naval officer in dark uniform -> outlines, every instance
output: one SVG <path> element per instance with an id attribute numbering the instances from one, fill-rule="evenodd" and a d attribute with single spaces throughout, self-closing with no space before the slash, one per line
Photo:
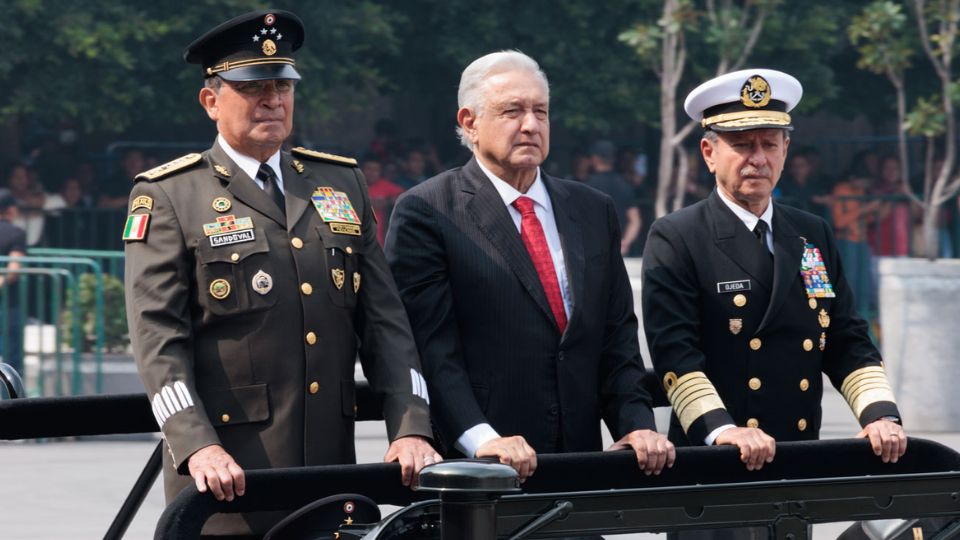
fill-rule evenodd
<path id="1" fill-rule="evenodd" d="M 243 469 L 350 463 L 354 462 L 354 365 L 358 352 L 371 387 L 385 396 L 383 412 L 391 442 L 385 461 L 400 460 L 405 485 L 425 463 L 441 460 L 430 445 L 428 395 L 407 318 L 376 237 L 376 227 L 364 179 L 352 159 L 296 148 L 291 153 L 280 150 L 291 131 L 295 83 L 300 79 L 292 53 L 303 43 L 303 24 L 293 13 L 263 10 L 237 17 L 206 33 L 187 48 L 184 59 L 202 66 L 205 82 L 198 99 L 220 132 L 213 147 L 201 154 L 190 154 L 136 176 L 125 230 L 127 310 L 137 365 L 166 443 L 165 489 L 168 500 L 190 484 L 229 501 L 245 492 Z M 216 515 L 204 529 L 204 534 L 263 535 L 279 515 Z"/>
<path id="2" fill-rule="evenodd" d="M 686 113 L 706 129 L 699 147 L 709 169 L 716 177 L 716 188 L 706 200 L 659 219 L 651 228 L 644 255 L 642 296 L 644 324 L 654 366 L 674 410 L 669 437 L 678 445 L 728 444 L 738 446 L 747 469 L 758 469 L 775 457 L 775 442 L 817 439 L 821 423 L 822 371 L 843 395 L 864 429 L 856 436 L 869 438 L 875 453 L 885 462 L 896 461 L 906 450 L 906 438 L 878 350 L 868 336 L 865 321 L 858 316 L 831 228 L 820 217 L 774 202 L 770 195 L 782 172 L 792 127 L 789 113 L 803 94 L 800 83 L 791 76 L 774 70 L 750 69 L 721 76 L 696 87 L 685 100 Z"/>

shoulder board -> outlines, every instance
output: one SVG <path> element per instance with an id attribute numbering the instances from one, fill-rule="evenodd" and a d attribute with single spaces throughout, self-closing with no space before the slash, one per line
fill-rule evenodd
<path id="1" fill-rule="evenodd" d="M 294 154 L 298 156 L 313 160 L 327 162 L 355 167 L 358 165 L 356 159 L 327 153 L 314 151 L 301 147 L 295 147 L 290 151 Z"/>
<path id="2" fill-rule="evenodd" d="M 163 164 L 144 172 L 138 174 L 134 179 L 135 182 L 142 180 L 154 181 L 191 166 L 200 161 L 202 157 L 200 153 L 190 153 Z"/>

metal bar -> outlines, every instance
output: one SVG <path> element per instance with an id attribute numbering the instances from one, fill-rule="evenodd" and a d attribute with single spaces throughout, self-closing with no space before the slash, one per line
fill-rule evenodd
<path id="1" fill-rule="evenodd" d="M 103 540 L 120 540 L 128 528 L 132 520 L 141 506 L 160 472 L 162 464 L 162 447 L 164 443 L 160 441 L 155 448 L 137 479 L 134 485 L 114 519 L 105 535 Z"/>
<path id="2" fill-rule="evenodd" d="M 4 267 L 0 267 L 0 275 L 11 274 L 15 274 L 49 276 L 55 279 L 55 289 L 59 292 L 59 278 L 64 277 L 70 286 L 76 287 L 77 281 L 69 270 L 62 268 L 30 267 L 22 267 L 15 270 Z M 55 335 L 58 354 L 55 386 L 57 395 L 62 395 L 62 367 L 59 355 L 61 347 L 59 340 L 59 331 Z M 36 393 L 43 396 L 45 385 L 45 376 L 43 366 L 44 359 L 41 345 L 41 353 L 39 354 L 40 362 L 37 381 Z M 22 333 L 24 325 L 22 321 L 18 330 Z M 58 299 L 56 305 L 58 314 L 60 304 Z"/>

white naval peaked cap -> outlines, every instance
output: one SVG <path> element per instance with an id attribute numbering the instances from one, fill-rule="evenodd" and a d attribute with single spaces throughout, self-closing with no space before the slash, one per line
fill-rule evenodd
<path id="1" fill-rule="evenodd" d="M 690 92 L 683 107 L 692 120 L 699 122 L 703 128 L 718 131 L 740 131 L 764 128 L 793 129 L 789 113 L 801 99 L 803 91 L 800 83 L 794 76 L 775 70 L 758 68 L 741 70 L 716 77 L 703 83 Z"/>

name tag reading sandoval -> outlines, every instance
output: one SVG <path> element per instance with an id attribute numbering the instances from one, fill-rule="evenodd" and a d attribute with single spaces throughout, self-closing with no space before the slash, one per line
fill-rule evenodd
<path id="1" fill-rule="evenodd" d="M 717 292 L 721 294 L 725 293 L 729 293 L 747 291 L 751 290 L 751 280 L 737 280 L 739 281 L 717 282 Z"/>

